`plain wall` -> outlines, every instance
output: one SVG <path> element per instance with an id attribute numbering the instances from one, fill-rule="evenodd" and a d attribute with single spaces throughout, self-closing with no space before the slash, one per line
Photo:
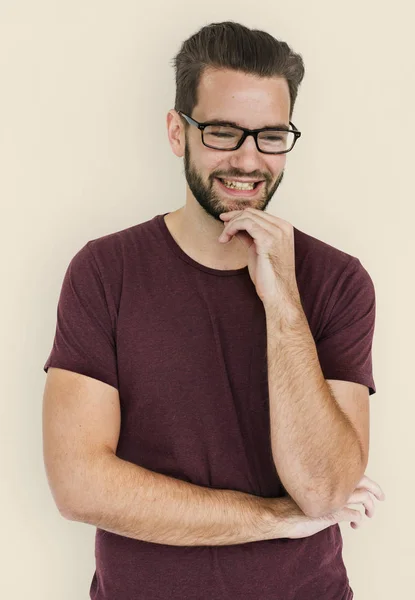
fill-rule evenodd
<path id="1" fill-rule="evenodd" d="M 154 1 L 145 5 L 133 0 L 0 1 L 0 160 L 2 311 L 2 385 L 0 423 L 2 544 L 0 594 L 1 599 L 68 600 L 87 598 L 94 569 L 94 526 L 64 520 L 57 510 L 47 483 L 42 454 L 42 398 L 46 375 L 42 369 L 53 343 L 57 304 L 64 273 L 73 255 L 89 240 L 150 219 L 157 214 L 174 211 L 185 203 L 184 163 L 171 152 L 166 129 L 166 114 L 174 105 L 174 72 L 170 62 L 184 40 L 207 23 L 230 20 L 267 31 L 303 55 L 306 71 L 292 119 L 303 135 L 288 158 L 284 180 L 267 209 L 300 229 L 359 258 L 374 280 L 378 312 L 372 354 L 377 393 L 371 397 L 371 441 L 367 475 L 382 485 L 388 500 L 377 504 L 375 516 L 356 531 L 342 525 L 345 563 L 356 600 L 408 599 L 413 592 L 414 536 L 412 501 L 415 492 L 413 464 L 415 411 L 408 373 L 414 372 L 414 165 L 414 4 L 403 0 L 387 3 L 354 0 L 344 3 L 323 0 L 242 2 L 238 0 L 213 0 L 207 3 Z"/>

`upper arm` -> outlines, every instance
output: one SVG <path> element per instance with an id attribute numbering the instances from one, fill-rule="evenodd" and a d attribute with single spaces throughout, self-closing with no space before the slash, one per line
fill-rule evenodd
<path id="1" fill-rule="evenodd" d="M 343 413 L 347 416 L 359 439 L 362 455 L 362 462 L 365 470 L 368 462 L 369 450 L 370 428 L 370 418 L 369 395 L 368 387 L 359 383 L 349 381 L 325 379 Z"/>
<path id="2" fill-rule="evenodd" d="M 49 484 L 58 509 L 63 515 L 70 514 L 74 507 L 78 506 L 81 491 L 77 484 L 79 476 L 87 466 L 87 461 L 101 453 L 116 452 L 120 430 L 120 406 L 118 390 L 112 386 L 99 380 L 74 372 L 58 368 L 49 367 L 43 397 L 43 447 L 44 461 Z"/>

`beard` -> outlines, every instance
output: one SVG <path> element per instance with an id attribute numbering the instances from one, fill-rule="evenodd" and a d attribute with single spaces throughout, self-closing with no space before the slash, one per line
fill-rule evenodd
<path id="1" fill-rule="evenodd" d="M 222 200 L 219 194 L 213 189 L 215 176 L 211 176 L 211 184 L 205 184 L 202 178 L 192 164 L 189 149 L 189 143 L 186 134 L 186 140 L 184 156 L 184 165 L 186 181 L 194 197 L 206 213 L 218 221 L 223 223 L 219 217 L 220 214 L 229 210 L 229 205 L 231 198 L 227 201 Z M 271 188 L 267 188 L 269 184 L 267 179 L 265 179 L 262 193 L 262 197 L 255 198 L 255 207 L 259 210 L 265 210 L 273 196 L 283 179 L 284 173 L 284 169 Z M 241 205 L 241 210 L 246 207 L 251 205 L 248 198 Z M 240 173 L 231 176 L 238 177 L 239 175 L 242 179 L 245 175 Z M 234 196 L 233 201 L 234 205 L 238 203 L 238 198 Z M 231 210 L 236 210 L 232 205 Z"/>

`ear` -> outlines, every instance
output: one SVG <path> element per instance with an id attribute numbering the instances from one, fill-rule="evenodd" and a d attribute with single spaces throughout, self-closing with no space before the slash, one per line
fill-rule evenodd
<path id="1" fill-rule="evenodd" d="M 168 138 L 172 149 L 175 155 L 179 157 L 183 157 L 185 149 L 185 135 L 184 126 L 181 118 L 175 109 L 171 109 L 167 114 L 167 128 Z"/>

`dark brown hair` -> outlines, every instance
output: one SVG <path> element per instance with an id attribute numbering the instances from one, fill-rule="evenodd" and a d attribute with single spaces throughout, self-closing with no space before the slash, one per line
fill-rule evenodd
<path id="1" fill-rule="evenodd" d="M 252 74 L 262 77 L 284 77 L 288 84 L 290 96 L 290 120 L 291 120 L 299 86 L 304 76 L 305 71 L 302 56 L 296 53 L 284 42 L 278 40 L 268 33 L 260 30 L 252 29 L 232 21 L 213 23 L 203 27 L 189 38 L 184 41 L 178 53 L 172 61 L 175 72 L 176 86 L 175 111 L 181 110 L 190 116 L 198 101 L 198 87 L 202 74 L 207 68 L 226 69 L 233 69 L 248 74 Z"/>

